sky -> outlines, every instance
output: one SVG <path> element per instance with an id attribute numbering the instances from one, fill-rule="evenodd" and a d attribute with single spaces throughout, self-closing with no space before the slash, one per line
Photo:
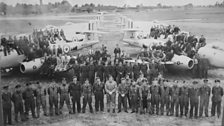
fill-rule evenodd
<path id="1" fill-rule="evenodd" d="M 190 3 L 194 4 L 195 5 L 214 5 L 217 1 L 220 2 L 224 0 L 66 0 L 69 1 L 72 5 L 79 4 L 77 5 L 82 5 L 86 3 L 93 3 L 97 5 L 98 4 L 111 5 L 122 6 L 125 4 L 130 6 L 134 6 L 142 4 L 146 6 L 154 6 L 160 3 L 163 5 L 174 5 L 172 6 L 180 5 L 184 5 Z M 41 3 L 38 1 L 40 0 L 0 0 L 0 2 L 4 2 L 10 5 L 14 5 L 17 3 L 37 4 Z M 50 2 L 52 3 L 56 2 L 60 2 L 63 0 L 42 0 L 44 4 L 46 4 Z"/>

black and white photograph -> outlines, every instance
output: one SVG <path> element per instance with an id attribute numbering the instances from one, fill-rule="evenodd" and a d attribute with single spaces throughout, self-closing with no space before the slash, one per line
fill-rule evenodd
<path id="1" fill-rule="evenodd" d="M 224 50 L 224 0 L 0 0 L 0 126 L 224 126 Z"/>

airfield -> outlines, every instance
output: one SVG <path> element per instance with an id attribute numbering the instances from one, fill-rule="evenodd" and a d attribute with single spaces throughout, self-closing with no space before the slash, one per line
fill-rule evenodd
<path id="1" fill-rule="evenodd" d="M 95 114 L 88 113 L 82 114 L 69 115 L 66 107 L 65 106 L 63 115 L 50 117 L 41 116 L 39 119 L 31 119 L 27 122 L 18 124 L 18 126 L 32 125 L 49 126 L 83 126 L 87 125 L 96 126 L 102 126 L 106 125 L 113 126 L 125 126 L 123 125 L 132 126 L 183 126 L 208 126 L 212 125 L 217 126 L 221 125 L 221 118 L 213 117 L 205 117 L 197 119 L 191 119 L 183 117 L 164 116 L 132 114 L 131 113 L 127 114 L 122 112 L 113 114 L 103 113 L 93 113 Z M 137 21 L 150 21 L 157 20 L 164 23 L 173 25 L 174 24 L 178 26 L 185 31 L 189 31 L 198 36 L 202 34 L 206 37 L 207 43 L 224 41 L 224 8 L 195 8 L 187 10 L 178 8 L 180 9 L 168 9 L 146 10 L 141 10 L 137 12 L 134 10 L 128 10 L 119 13 Z M 66 14 L 61 15 L 47 15 L 32 17 L 0 17 L 0 32 L 8 34 L 28 33 L 32 32 L 33 28 L 41 28 L 49 24 L 57 26 L 62 25 L 68 22 L 78 23 L 87 21 L 93 19 L 96 14 Z M 114 49 L 117 44 L 128 53 L 132 53 L 138 51 L 136 48 L 130 47 L 121 42 L 122 34 L 119 27 L 112 22 L 111 21 L 116 17 L 117 13 L 107 13 L 104 19 L 109 22 L 104 22 L 99 30 L 103 31 L 108 33 L 102 35 L 98 44 L 93 46 L 94 50 L 100 48 L 102 44 L 106 45 L 109 52 L 112 54 Z M 10 85 L 12 89 L 18 83 L 25 85 L 26 81 L 35 81 L 42 78 L 15 74 L 8 77 L 2 77 L 2 85 Z M 212 82 L 219 77 L 223 83 L 224 79 L 224 69 L 213 69 L 209 71 L 209 81 Z M 190 74 L 180 73 L 166 75 L 165 77 L 169 79 L 174 79 L 192 81 Z M 76 52 L 73 54 L 81 53 L 86 54 L 89 48 Z M 44 83 L 46 83 L 50 80 L 39 80 Z M 209 110 L 211 110 L 211 101 L 210 103 Z M 223 97 L 222 106 L 224 103 L 224 99 Z M 213 83 L 210 84 L 212 87 Z"/>

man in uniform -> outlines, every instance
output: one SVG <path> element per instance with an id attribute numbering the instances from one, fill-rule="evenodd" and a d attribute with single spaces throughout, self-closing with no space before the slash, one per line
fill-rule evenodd
<path id="1" fill-rule="evenodd" d="M 158 75 L 157 65 L 154 60 L 151 60 L 153 61 L 149 64 L 150 74 L 151 79 L 152 81 L 155 77 L 159 76 Z"/>
<path id="2" fill-rule="evenodd" d="M 153 81 L 153 85 L 150 87 L 151 97 L 151 102 L 152 110 L 152 114 L 154 114 L 155 110 L 155 106 L 156 108 L 156 113 L 158 116 L 159 112 L 159 102 L 160 98 L 159 89 L 158 81 Z"/>
<path id="3" fill-rule="evenodd" d="M 114 81 L 112 76 L 110 74 L 109 79 L 106 83 L 105 86 L 105 91 L 107 95 L 107 110 L 109 113 L 112 106 L 113 109 L 113 113 L 115 113 L 115 105 L 116 101 L 115 101 L 116 99 L 116 95 L 117 83 Z"/>
<path id="4" fill-rule="evenodd" d="M 25 106 L 25 114 L 27 117 L 28 119 L 29 111 L 30 109 L 32 113 L 32 117 L 35 118 L 36 118 L 35 113 L 35 104 L 34 95 L 34 91 L 32 87 L 31 88 L 31 84 L 30 82 L 25 85 L 27 86 L 23 93 L 23 97 Z"/>
<path id="5" fill-rule="evenodd" d="M 8 89 L 9 87 L 10 86 L 5 86 L 3 87 L 2 100 L 3 111 L 3 115 L 4 125 L 10 124 L 9 125 L 13 124 L 12 123 L 12 120 L 11 115 L 12 117 L 11 112 L 12 108 L 11 99 L 11 94 Z"/>
<path id="6" fill-rule="evenodd" d="M 141 103 L 140 107 L 141 107 L 140 113 L 145 113 L 149 110 L 149 106 L 150 107 L 148 103 L 150 103 L 148 101 L 150 97 L 150 88 L 148 84 L 147 83 L 147 79 L 143 79 L 142 81 L 142 85 L 140 87 L 140 105 Z"/>
<path id="7" fill-rule="evenodd" d="M 95 69 L 96 69 L 93 63 L 93 61 L 91 61 L 89 67 L 89 80 L 91 85 L 95 84 L 94 83 L 95 73 Z"/>
<path id="8" fill-rule="evenodd" d="M 133 71 L 132 64 L 127 62 L 125 66 L 125 75 L 128 75 L 130 79 L 131 77 L 132 79 Z"/>
<path id="9" fill-rule="evenodd" d="M 140 68 L 137 62 L 137 60 L 136 60 L 134 65 L 133 66 L 133 77 L 135 81 L 138 79 L 140 71 Z"/>
<path id="10" fill-rule="evenodd" d="M 103 81 L 106 82 L 108 80 L 110 71 L 110 65 L 108 65 L 108 61 L 106 61 L 103 69 L 104 69 L 104 75 L 103 79 L 104 77 Z"/>
<path id="11" fill-rule="evenodd" d="M 99 80 L 101 79 L 97 77 L 96 80 L 96 82 L 93 86 L 93 90 L 95 97 L 95 109 L 97 113 L 99 110 L 100 107 L 100 111 L 102 111 L 103 113 L 104 109 L 104 83 L 103 83 Z"/>
<path id="12" fill-rule="evenodd" d="M 208 111 L 209 101 L 211 90 L 211 89 L 208 85 L 208 80 L 206 79 L 205 78 L 204 83 L 202 87 L 201 86 L 199 90 L 200 100 L 200 106 L 199 113 L 199 117 L 202 117 L 203 113 L 203 109 L 205 112 L 205 116 L 208 117 Z"/>
<path id="13" fill-rule="evenodd" d="M 118 98 L 118 113 L 122 112 L 121 111 L 121 105 L 123 105 L 124 110 L 127 114 L 128 113 L 127 108 L 127 96 L 128 90 L 126 85 L 126 81 L 125 78 L 122 78 L 121 81 L 121 83 L 118 87 L 118 95 L 119 93 Z"/>
<path id="14" fill-rule="evenodd" d="M 86 65 L 88 64 L 84 61 L 83 65 L 81 67 L 81 72 L 80 70 L 81 76 L 81 83 L 85 83 L 83 82 L 88 78 L 89 72 L 89 66 Z"/>
<path id="15" fill-rule="evenodd" d="M 77 80 L 80 81 L 80 66 L 77 61 L 76 59 L 74 66 L 73 64 L 74 76 L 76 76 Z"/>
<path id="16" fill-rule="evenodd" d="M 174 109 L 175 111 L 175 115 L 178 117 L 179 115 L 179 98 L 180 92 L 179 88 L 177 84 L 178 84 L 178 81 L 175 81 L 173 87 L 171 89 L 171 115 L 173 115 L 174 113 Z"/>
<path id="17" fill-rule="evenodd" d="M 145 78 L 147 74 L 148 67 L 144 60 L 143 61 L 143 62 L 140 66 L 140 70 L 143 74 Z"/>
<path id="18" fill-rule="evenodd" d="M 37 84 L 36 90 L 34 91 L 34 95 L 36 98 L 36 104 L 37 114 L 37 118 L 41 117 L 40 116 L 40 108 L 42 105 L 43 111 L 45 116 L 47 116 L 46 103 L 46 98 L 47 92 L 45 88 L 40 84 L 40 82 L 35 83 Z"/>
<path id="19" fill-rule="evenodd" d="M 134 113 L 134 112 L 138 113 L 138 106 L 139 96 L 140 98 L 139 93 L 139 87 L 136 82 L 133 82 L 130 88 L 130 89 L 129 93 L 131 102 L 132 112 L 130 113 Z"/>
<path id="20" fill-rule="evenodd" d="M 69 92 L 72 100 L 73 108 L 72 106 L 73 110 L 73 114 L 77 113 L 76 112 L 76 108 L 75 110 L 76 107 L 75 107 L 77 104 L 77 110 L 79 114 L 81 110 L 80 98 L 81 96 L 81 86 L 79 82 L 77 81 L 77 77 L 75 76 L 74 75 L 72 83 L 69 85 Z"/>
<path id="21" fill-rule="evenodd" d="M 99 77 L 102 82 L 103 80 L 104 66 L 102 65 L 100 61 L 98 61 L 98 63 L 96 67 L 96 77 Z"/>
<path id="22" fill-rule="evenodd" d="M 58 104 L 58 98 L 59 88 L 55 81 L 53 80 L 50 85 L 48 89 L 49 99 L 50 111 L 49 109 L 50 115 L 51 116 L 53 116 L 53 105 L 55 108 L 55 114 L 58 115 L 59 115 Z"/>
<path id="23" fill-rule="evenodd" d="M 199 97 L 199 90 L 197 86 L 198 82 L 196 81 L 191 82 L 193 83 L 192 87 L 189 89 L 189 93 L 190 103 L 190 118 L 194 117 L 193 116 L 193 112 L 194 110 L 194 115 L 196 119 L 198 115 L 198 111 Z"/>
<path id="24" fill-rule="evenodd" d="M 121 49 L 120 49 L 118 44 L 116 44 L 116 48 L 114 50 L 115 58 L 119 58 L 120 57 Z"/>
<path id="25" fill-rule="evenodd" d="M 164 82 L 160 87 L 160 98 L 161 96 L 160 101 L 160 105 L 161 103 L 160 110 L 162 116 L 164 113 L 164 107 L 166 107 L 166 115 L 169 115 L 170 111 L 170 93 L 171 89 L 168 85 L 167 83 L 169 82 Z"/>
<path id="26" fill-rule="evenodd" d="M 127 73 L 125 80 L 126 78 L 126 85 L 128 90 L 127 97 L 129 108 L 131 108 L 131 104 L 130 95 L 130 88 L 132 84 L 132 80 L 130 79 L 128 74 Z"/>
<path id="27" fill-rule="evenodd" d="M 69 114 L 73 113 L 72 112 L 70 102 L 69 91 L 69 87 L 65 78 L 63 78 L 62 83 L 62 84 L 59 89 L 60 99 L 60 109 L 59 107 L 60 111 L 60 114 L 62 114 L 62 109 L 65 101 L 67 106 L 67 107 L 69 111 Z"/>
<path id="28" fill-rule="evenodd" d="M 15 90 L 15 91 L 12 96 L 12 100 L 14 104 L 15 117 L 15 121 L 18 122 L 18 114 L 20 114 L 21 121 L 26 121 L 25 115 L 24 114 L 23 103 L 23 99 L 21 89 L 21 85 L 16 85 Z"/>
<path id="29" fill-rule="evenodd" d="M 182 118 L 183 114 L 187 117 L 188 112 L 189 108 L 189 89 L 186 84 L 184 80 L 182 83 L 182 87 L 180 87 L 180 95 L 179 99 L 180 107 L 180 115 Z"/>
<path id="30" fill-rule="evenodd" d="M 209 64 L 210 64 L 208 59 L 204 57 L 204 54 L 202 58 L 200 58 L 199 63 L 199 74 L 200 78 L 206 78 L 207 79 L 208 74 Z"/>
<path id="31" fill-rule="evenodd" d="M 112 79 L 116 79 L 116 75 L 117 77 L 116 72 L 116 67 L 114 63 L 115 62 L 111 62 L 111 65 L 109 65 L 109 69 L 110 73 L 109 74 L 114 78 Z M 108 79 L 109 79 L 109 78 L 108 77 Z"/>
<path id="32" fill-rule="evenodd" d="M 219 119 L 221 112 L 221 105 L 223 93 L 223 89 L 220 85 L 220 80 L 215 80 L 215 84 L 216 84 L 212 89 L 212 106 L 211 115 L 214 116 L 215 116 L 216 111 L 217 109 L 217 115 Z"/>
<path id="33" fill-rule="evenodd" d="M 86 79 L 84 84 L 83 85 L 82 89 L 83 91 L 83 105 L 82 112 L 85 113 L 85 111 L 87 103 L 88 103 L 89 107 L 91 113 L 93 113 L 92 102 L 92 84 L 91 86 L 88 79 Z"/>
<path id="34" fill-rule="evenodd" d="M 116 79 L 117 84 L 119 84 L 121 81 L 121 79 L 124 75 L 125 69 L 123 65 L 122 66 L 122 62 L 119 62 L 119 65 L 117 66 L 116 67 L 117 78 Z"/>

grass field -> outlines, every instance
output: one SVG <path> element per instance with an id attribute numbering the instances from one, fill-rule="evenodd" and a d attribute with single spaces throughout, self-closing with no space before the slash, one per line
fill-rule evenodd
<path id="1" fill-rule="evenodd" d="M 88 113 L 88 108 L 87 110 L 87 114 L 67 115 L 68 111 L 66 107 L 64 107 L 65 112 L 63 115 L 52 117 L 43 117 L 43 115 L 40 119 L 34 120 L 32 119 L 25 123 L 19 123 L 18 126 L 40 125 L 43 126 L 59 126 L 63 125 L 70 126 L 83 126 L 87 125 L 96 126 L 102 126 L 106 125 L 111 126 L 159 126 L 209 126 L 218 126 L 221 124 L 221 120 L 216 117 L 203 118 L 197 119 L 193 119 L 174 117 L 145 115 L 120 113 L 121 114 L 110 114 L 106 113 L 96 114 L 97 113 L 92 114 Z M 187 10 L 182 9 L 150 10 L 144 10 L 139 12 L 131 11 L 121 12 L 125 15 L 135 20 L 139 20 L 150 21 L 156 20 L 170 24 L 174 24 L 178 26 L 183 30 L 192 32 L 194 34 L 199 35 L 203 34 L 207 38 L 207 42 L 221 41 L 221 43 L 224 39 L 223 32 L 224 34 L 224 9 L 220 8 L 195 8 Z M 84 15 L 79 17 L 75 15 L 68 15 L 70 16 L 62 15 L 58 16 L 50 16 L 48 20 L 46 16 L 35 17 L 35 19 L 28 17 L 24 17 L 20 20 L 16 20 L 16 18 L 11 18 L 7 19 L 3 18 L 0 18 L 0 32 L 9 33 L 26 33 L 32 31 L 33 28 L 39 28 L 43 27 L 48 24 L 57 25 L 61 25 L 68 21 L 75 23 L 84 21 L 88 19 L 92 19 L 92 16 L 88 17 Z M 136 51 L 136 48 L 127 47 L 120 43 L 120 40 L 122 37 L 119 31 L 111 31 L 107 34 L 103 35 L 101 42 L 92 48 L 99 48 L 102 43 L 106 45 L 110 53 L 112 53 L 115 46 L 118 43 L 127 53 Z M 38 78 L 35 79 L 31 76 L 15 76 L 10 77 L 2 78 L 3 85 L 9 85 L 12 87 L 19 83 L 23 85 L 28 81 L 35 81 L 40 79 Z M 217 78 L 224 80 L 224 73 L 222 69 L 209 70 L 209 76 L 210 82 Z M 190 77 L 185 75 L 185 73 L 167 76 L 170 79 L 174 79 L 192 81 Z M 48 81 L 42 79 L 41 82 L 48 84 Z M 82 52 L 86 51 L 88 49 L 84 49 Z M 210 86 L 214 85 L 212 82 Z M 224 105 L 224 98 L 222 103 Z M 33 25 L 29 25 L 30 22 Z M 210 103 L 210 109 L 211 107 L 211 101 Z"/>

